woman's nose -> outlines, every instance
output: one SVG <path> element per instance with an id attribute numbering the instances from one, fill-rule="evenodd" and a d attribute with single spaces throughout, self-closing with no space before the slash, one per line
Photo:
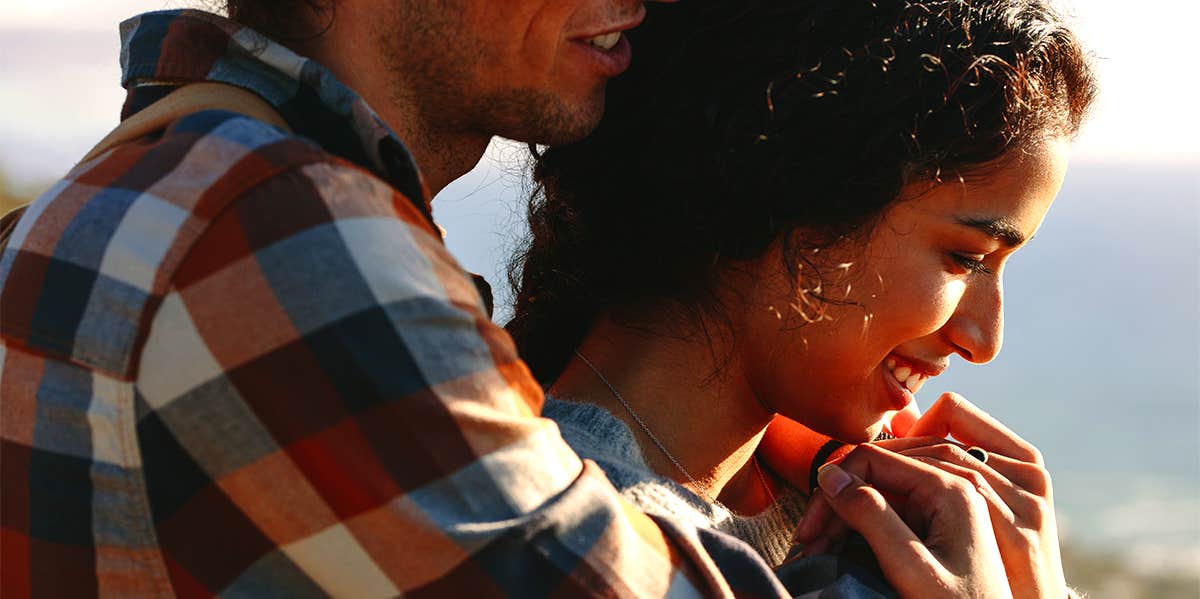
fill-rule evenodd
<path id="1" fill-rule="evenodd" d="M 1003 288 L 999 272 L 981 279 L 969 286 L 960 301 L 958 308 L 945 327 L 947 339 L 957 353 L 970 362 L 982 364 L 991 361 L 1000 351 L 1003 341 Z"/>

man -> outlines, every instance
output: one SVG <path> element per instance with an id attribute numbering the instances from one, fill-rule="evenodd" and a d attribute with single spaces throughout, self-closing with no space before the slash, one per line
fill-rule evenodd
<path id="1" fill-rule="evenodd" d="M 2 433 L 4 596 L 317 596 L 620 595 L 783 594 L 783 588 L 759 560 L 728 539 L 652 520 L 626 506 L 594 464 L 581 463 L 549 423 L 538 418 L 542 397 L 506 335 L 487 318 L 484 299 L 443 246 L 429 215 L 429 198 L 476 163 L 493 134 L 536 143 L 561 143 L 584 136 L 602 116 L 605 82 L 627 66 L 631 48 L 620 33 L 640 23 L 642 0 L 348 0 L 339 2 L 230 0 L 230 19 L 192 10 L 145 14 L 122 24 L 123 119 L 135 118 L 164 97 L 198 82 L 224 83 L 252 92 L 284 120 L 277 126 L 227 110 L 192 112 L 85 161 L 36 202 L 15 227 L 0 265 L 0 385 Z M 257 34 L 248 23 L 290 42 L 287 47 Z"/>
<path id="2" fill-rule="evenodd" d="M 585 135 L 601 117 L 604 83 L 627 66 L 631 51 L 620 33 L 639 24 L 642 0 L 229 0 L 230 19 L 196 11 L 149 13 L 122 24 L 123 125 L 15 221 L 0 221 L 0 545 L 3 596 L 530 596 L 784 596 L 789 592 L 746 545 L 721 535 L 650 518 L 625 504 L 594 463 L 582 463 L 540 413 L 542 396 L 506 334 L 489 321 L 485 296 L 445 250 L 430 216 L 429 197 L 474 165 L 493 134 L 536 143 L 562 143 Z M 903 523 L 861 479 L 830 468 L 820 482 L 833 509 L 875 539 Z M 834 562 L 803 560 L 781 574 L 795 593 L 828 587 L 823 597 L 875 596 Z M 954 490 L 942 477 L 884 482 L 898 489 Z M 850 454 L 860 477 L 882 467 L 883 451 Z M 930 501 L 934 513 L 986 525 L 986 511 L 954 510 Z M 966 542 L 981 529 L 958 525 Z"/>

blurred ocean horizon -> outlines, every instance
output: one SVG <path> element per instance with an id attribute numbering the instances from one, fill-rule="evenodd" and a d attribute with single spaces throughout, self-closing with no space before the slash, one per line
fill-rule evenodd
<path id="1" fill-rule="evenodd" d="M 1200 165 L 1157 165 L 1082 161 L 1072 164 L 1063 188 L 1036 238 L 1011 259 L 1005 275 L 1006 327 L 1004 348 L 996 361 L 980 367 L 956 360 L 945 374 L 929 382 L 918 396 L 918 404 L 926 408 L 942 391 L 957 391 L 979 405 L 1042 449 L 1054 479 L 1057 513 L 1065 544 L 1120 557 L 1123 566 L 1137 574 L 1200 577 L 1200 208 Z M 497 292 L 497 322 L 511 313 L 504 267 L 524 232 L 524 203 L 530 186 L 522 166 L 523 148 L 495 143 L 479 167 L 441 193 L 433 203 L 435 216 L 448 233 L 446 243 L 466 268 L 486 276 Z"/>
<path id="2" fill-rule="evenodd" d="M 1042 449 L 1055 480 L 1056 502 L 1065 538 L 1078 544 L 1125 552 L 1132 567 L 1145 572 L 1179 570 L 1200 574 L 1200 238 L 1200 167 L 1083 163 L 1073 166 L 1060 195 L 1035 241 L 1013 258 L 1006 274 L 1006 345 L 995 362 L 982 367 L 966 367 L 960 360 L 921 399 L 926 403 L 942 391 L 955 390 L 978 403 Z"/>

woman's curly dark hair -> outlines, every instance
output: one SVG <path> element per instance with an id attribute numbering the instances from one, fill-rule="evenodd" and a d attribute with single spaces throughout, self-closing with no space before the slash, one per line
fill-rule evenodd
<path id="1" fill-rule="evenodd" d="M 632 69 L 609 85 L 606 114 L 595 133 L 579 143 L 550 148 L 535 157 L 535 189 L 529 204 L 530 241 L 509 268 L 516 299 L 514 318 L 507 325 L 525 361 L 543 384 L 555 380 L 597 316 L 650 302 L 670 305 L 692 316 L 719 313 L 715 283 L 726 266 L 762 256 L 773 243 L 781 242 L 784 266 L 805 289 L 820 290 L 821 269 L 814 252 L 849 236 L 862 235 L 908 183 L 984 175 L 1018 150 L 1051 136 L 1074 136 L 1097 90 L 1087 56 L 1061 17 L 1043 0 L 688 0 L 673 5 L 649 5 L 646 23 L 630 35 L 636 52 Z"/>

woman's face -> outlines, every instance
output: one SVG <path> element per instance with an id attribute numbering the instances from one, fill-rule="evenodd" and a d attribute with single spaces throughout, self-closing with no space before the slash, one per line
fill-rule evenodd
<path id="1" fill-rule="evenodd" d="M 850 442 L 869 440 L 877 435 L 889 413 L 903 408 L 927 379 L 945 370 L 953 353 L 978 364 L 992 360 L 1001 348 L 1003 327 L 1002 276 L 1006 260 L 1035 234 L 1062 183 L 1067 165 L 1067 141 L 1053 140 L 1044 143 L 980 181 L 962 183 L 956 180 L 909 189 L 886 209 L 867 241 L 825 251 L 820 264 L 849 263 L 826 274 L 822 295 L 851 301 L 849 305 L 825 307 L 826 319 L 801 326 L 797 307 L 814 314 L 787 284 L 777 253 L 763 257 L 757 271 L 767 276 L 749 298 L 754 304 L 738 327 L 744 371 L 752 393 L 769 408 L 825 434 Z"/>

